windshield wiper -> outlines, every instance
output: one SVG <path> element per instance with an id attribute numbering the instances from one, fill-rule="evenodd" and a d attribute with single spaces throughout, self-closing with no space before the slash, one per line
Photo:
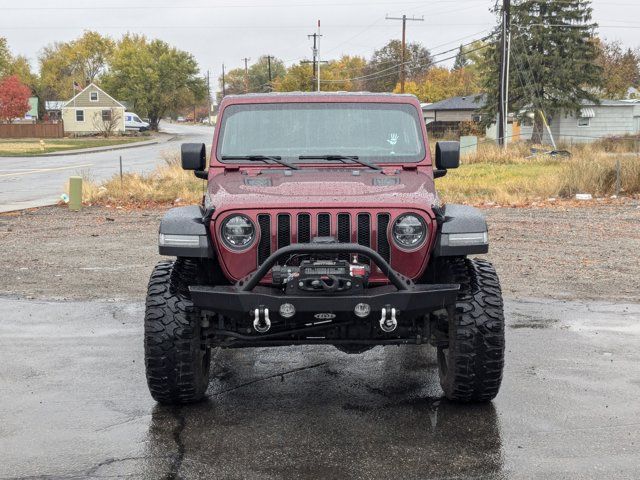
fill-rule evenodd
<path id="1" fill-rule="evenodd" d="M 299 170 L 299 167 L 293 164 L 281 159 L 281 156 L 255 155 L 238 155 L 240 156 L 232 155 L 222 155 L 221 158 L 223 160 L 240 160 L 261 161 L 265 161 L 265 162 L 270 160 L 294 170 Z"/>
<path id="2" fill-rule="evenodd" d="M 376 170 L 383 170 L 380 166 L 365 160 L 361 159 L 357 156 L 353 155 L 334 155 L 302 155 L 298 157 L 301 160 L 311 160 L 315 159 L 332 160 L 336 160 L 341 161 L 350 160 L 373 169 Z"/>

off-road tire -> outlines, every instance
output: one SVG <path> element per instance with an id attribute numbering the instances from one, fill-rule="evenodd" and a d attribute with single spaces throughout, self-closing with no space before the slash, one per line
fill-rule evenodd
<path id="1" fill-rule="evenodd" d="M 188 260 L 180 259 L 174 262 L 161 262 L 156 265 L 150 278 L 146 300 L 144 345 L 145 355 L 146 378 L 151 395 L 157 402 L 164 404 L 184 404 L 200 401 L 204 396 L 208 385 L 211 353 L 209 348 L 203 348 L 201 338 L 200 313 L 191 301 L 188 290 L 189 281 L 197 276 L 196 266 Z"/>
<path id="2" fill-rule="evenodd" d="M 446 260 L 442 267 L 444 279 L 448 282 L 461 284 L 453 315 L 448 317 L 448 346 L 438 346 L 438 363 L 441 387 L 448 399 L 461 402 L 482 402 L 492 400 L 497 395 L 500 388 L 503 372 L 505 347 L 503 301 L 498 277 L 492 264 L 485 260 L 454 257 Z"/>

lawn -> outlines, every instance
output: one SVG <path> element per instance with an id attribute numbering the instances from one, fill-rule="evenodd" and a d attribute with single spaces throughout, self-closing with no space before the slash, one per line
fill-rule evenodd
<path id="1" fill-rule="evenodd" d="M 138 137 L 89 138 L 38 139 L 4 139 L 0 140 L 0 156 L 31 156 L 45 154 L 54 152 L 72 150 L 96 147 L 128 144 L 142 141 L 149 140 L 149 137 L 143 136 Z"/>

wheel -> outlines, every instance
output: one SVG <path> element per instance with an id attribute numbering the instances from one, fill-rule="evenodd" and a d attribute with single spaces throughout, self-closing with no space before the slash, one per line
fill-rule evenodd
<path id="1" fill-rule="evenodd" d="M 453 313 L 448 319 L 448 345 L 439 346 L 437 355 L 441 387 L 449 400 L 464 402 L 480 402 L 492 400 L 497 395 L 500 388 L 503 372 L 505 347 L 503 301 L 498 277 L 492 264 L 485 260 L 458 258 L 450 258 L 443 264 L 443 275 L 448 283 L 460 283 L 460 289 Z"/>
<path id="2" fill-rule="evenodd" d="M 151 396 L 158 402 L 165 404 L 182 404 L 196 402 L 203 399 L 208 385 L 211 355 L 210 348 L 202 347 L 200 317 L 199 312 L 191 301 L 188 290 L 189 280 L 197 277 L 197 265 L 185 259 L 179 259 L 174 262 L 162 262 L 156 265 L 150 278 L 146 300 L 144 335 L 146 377 Z"/>

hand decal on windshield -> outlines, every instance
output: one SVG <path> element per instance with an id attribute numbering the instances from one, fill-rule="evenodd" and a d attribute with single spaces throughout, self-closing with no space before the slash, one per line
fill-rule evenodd
<path id="1" fill-rule="evenodd" d="M 399 135 L 396 133 L 390 133 L 388 139 L 386 140 L 391 146 L 396 145 L 397 142 L 399 138 Z"/>

